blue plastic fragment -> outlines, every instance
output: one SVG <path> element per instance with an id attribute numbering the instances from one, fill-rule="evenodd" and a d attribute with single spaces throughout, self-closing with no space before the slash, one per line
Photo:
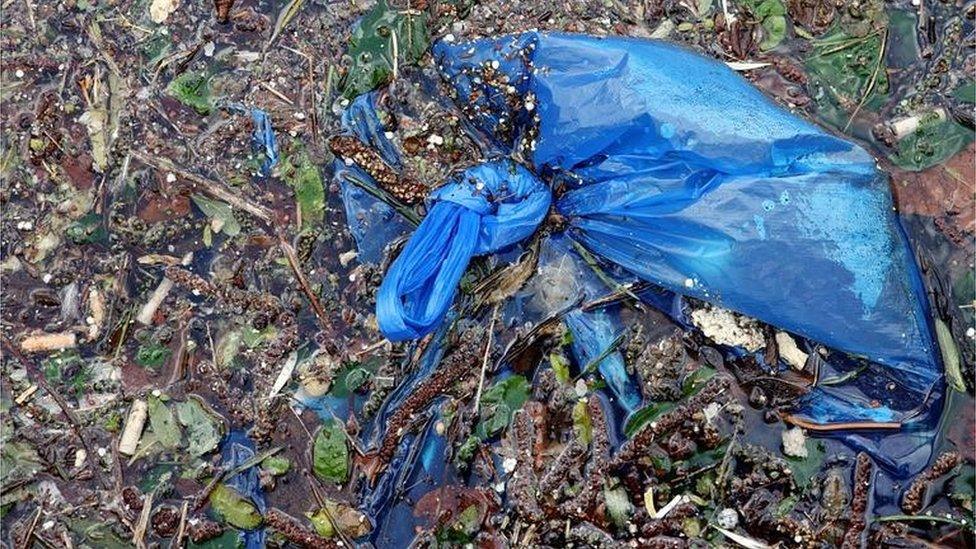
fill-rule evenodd
<path id="1" fill-rule="evenodd" d="M 235 430 L 229 433 L 223 442 L 221 449 L 221 457 L 222 465 L 228 469 L 234 469 L 255 456 L 253 444 L 243 431 Z M 257 466 L 253 466 L 224 480 L 225 484 L 234 489 L 243 496 L 249 499 L 263 515 L 267 510 L 265 498 L 260 485 Z M 246 549 L 262 549 L 265 545 L 266 531 L 261 528 L 254 530 L 241 530 L 240 537 Z"/>
<path id="2" fill-rule="evenodd" d="M 265 157 L 261 167 L 261 174 L 266 177 L 270 174 L 272 169 L 278 161 L 279 157 L 278 147 L 275 134 L 272 126 L 270 117 L 262 110 L 258 108 L 252 108 L 250 111 L 254 124 L 253 139 L 255 145 Z"/>
<path id="3" fill-rule="evenodd" d="M 398 170 L 402 167 L 402 161 L 396 148 L 387 136 L 377 108 L 378 92 L 374 91 L 356 97 L 342 113 L 341 122 L 344 130 L 353 134 L 361 141 L 376 150 L 387 164 Z"/>
<path id="4" fill-rule="evenodd" d="M 381 262 L 387 245 L 410 232 L 414 226 L 400 215 L 390 206 L 364 190 L 353 181 L 357 181 L 376 187 L 375 182 L 367 173 L 357 166 L 346 166 L 342 161 L 336 160 L 333 164 L 335 178 L 340 184 L 348 228 L 356 243 L 359 261 L 377 264 Z"/>

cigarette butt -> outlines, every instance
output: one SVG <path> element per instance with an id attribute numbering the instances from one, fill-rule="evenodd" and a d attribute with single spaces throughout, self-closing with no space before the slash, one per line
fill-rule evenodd
<path id="1" fill-rule="evenodd" d="M 128 456 L 133 455 L 136 451 L 147 418 L 148 408 L 146 401 L 140 399 L 134 401 L 130 409 L 119 443 L 119 453 Z"/>
<path id="2" fill-rule="evenodd" d="M 43 333 L 29 336 L 23 339 L 20 344 L 21 350 L 27 353 L 56 351 L 75 347 L 77 343 L 76 335 L 72 332 L 66 332 L 62 333 Z"/>

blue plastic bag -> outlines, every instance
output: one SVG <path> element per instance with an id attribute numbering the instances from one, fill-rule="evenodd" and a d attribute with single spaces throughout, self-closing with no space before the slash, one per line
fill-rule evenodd
<path id="1" fill-rule="evenodd" d="M 598 255 L 667 290 L 719 304 L 842 351 L 867 358 L 895 370 L 914 387 L 923 392 L 940 377 L 933 349 L 923 286 L 894 210 L 886 179 L 864 149 L 831 135 L 779 108 L 726 66 L 669 44 L 627 39 L 531 33 L 458 45 L 439 43 L 434 48 L 442 74 L 455 86 L 456 101 L 481 129 L 532 166 L 532 172 L 508 160 L 474 167 L 430 196 L 431 211 L 393 266 L 380 291 L 377 309 L 381 330 L 391 339 L 417 338 L 435 328 L 452 300 L 458 279 L 473 255 L 488 253 L 527 237 L 546 214 L 548 185 L 571 189 L 554 202 L 557 213 L 569 221 L 569 234 Z M 481 222 L 492 228 L 490 233 L 478 234 Z"/>
<path id="2" fill-rule="evenodd" d="M 428 199 L 428 214 L 391 267 L 378 293 L 377 314 L 381 331 L 392 340 L 418 338 L 437 328 L 454 299 L 458 282 L 473 256 L 502 251 L 531 235 L 551 212 L 552 225 L 598 256 L 657 286 L 651 302 L 674 315 L 681 303 L 668 295 L 689 296 L 735 310 L 836 350 L 884 365 L 909 393 L 939 395 L 942 377 L 930 330 L 928 305 L 919 272 L 893 207 L 886 178 L 866 151 L 782 110 L 726 66 L 666 43 L 557 34 L 528 33 L 463 44 L 437 43 L 433 49 L 443 76 L 453 87 L 453 99 L 480 137 L 507 157 L 469 169 L 436 190 Z M 848 393 L 815 390 L 811 415 L 819 421 L 884 421 L 896 414 L 884 407 L 854 406 Z"/>

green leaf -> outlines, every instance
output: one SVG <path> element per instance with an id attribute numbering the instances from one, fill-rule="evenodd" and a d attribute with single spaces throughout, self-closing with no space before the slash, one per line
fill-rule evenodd
<path id="1" fill-rule="evenodd" d="M 240 233 L 241 229 L 240 225 L 234 215 L 231 206 L 221 201 L 211 199 L 199 194 L 190 195 L 193 201 L 207 217 L 211 219 L 214 232 L 222 232 L 229 236 L 235 236 Z"/>
<path id="2" fill-rule="evenodd" d="M 789 463 L 795 482 L 800 488 L 804 488 L 808 486 L 814 477 L 820 470 L 822 464 L 826 456 L 826 451 L 822 442 L 816 439 L 808 438 L 806 442 L 806 446 L 808 454 L 806 458 L 801 458 L 786 456 L 786 459 Z"/>
<path id="3" fill-rule="evenodd" d="M 277 476 L 283 475 L 288 472 L 291 463 L 289 459 L 277 456 L 270 456 L 261 462 L 261 467 L 271 473 L 272 475 Z"/>
<path id="4" fill-rule="evenodd" d="M 576 435 L 582 443 L 588 444 L 592 439 L 592 424 L 590 416 L 588 412 L 587 404 L 585 400 L 580 400 L 575 403 L 572 412 L 572 416 L 574 428 Z"/>
<path id="5" fill-rule="evenodd" d="M 315 437 L 312 454 L 313 460 L 313 470 L 318 478 L 342 485 L 348 478 L 349 458 L 349 451 L 343 427 L 338 420 L 333 419 L 325 422 Z"/>
<path id="6" fill-rule="evenodd" d="M 169 449 L 174 449 L 180 446 L 181 436 L 180 428 L 172 411 L 157 397 L 153 396 L 148 399 L 148 411 L 149 421 L 153 432 L 162 446 Z"/>
<path id="7" fill-rule="evenodd" d="M 335 537 L 335 528 L 332 521 L 344 535 L 354 539 L 367 535 L 373 526 L 364 514 L 346 504 L 330 500 L 325 500 L 325 507 L 312 514 L 307 515 L 315 530 L 321 537 L 330 538 Z"/>
<path id="8" fill-rule="evenodd" d="M 628 419 L 624 428 L 624 434 L 627 438 L 631 438 L 648 424 L 652 422 L 661 415 L 674 407 L 674 403 L 670 402 L 660 402 L 656 403 L 652 403 L 634 412 Z"/>
<path id="9" fill-rule="evenodd" d="M 279 14 L 274 27 L 272 35 L 269 41 L 269 45 L 273 43 L 299 11 L 304 4 L 306 0 L 290 0 L 279 13 Z"/>
<path id="10" fill-rule="evenodd" d="M 551 353 L 549 359 L 557 380 L 563 383 L 569 383 L 571 378 L 570 369 L 570 362 L 562 353 Z"/>
<path id="11" fill-rule="evenodd" d="M 102 216 L 96 213 L 91 212 L 70 224 L 65 230 L 66 237 L 76 244 L 80 244 L 103 243 L 108 241 L 108 233 L 102 223 Z"/>
<path id="12" fill-rule="evenodd" d="M 172 352 L 169 348 L 156 341 L 152 341 L 140 345 L 135 356 L 135 362 L 141 366 L 148 368 L 152 370 L 157 370 L 165 364 Z"/>
<path id="13" fill-rule="evenodd" d="M 127 549 L 132 547 L 131 543 L 122 539 L 114 532 L 110 528 L 107 523 L 94 520 L 77 519 L 67 521 L 68 529 L 82 537 L 88 542 L 86 545 L 103 549 Z"/>
<path id="14" fill-rule="evenodd" d="M 91 379 L 91 367 L 76 350 L 71 349 L 56 353 L 42 363 L 42 370 L 46 380 L 57 385 L 64 384 L 71 388 L 75 395 L 81 396 L 85 391 Z"/>
<path id="15" fill-rule="evenodd" d="M 952 388 L 962 393 L 966 393 L 966 388 L 961 368 L 961 361 L 958 347 L 947 324 L 942 319 L 936 318 L 935 321 L 936 334 L 944 365 L 946 378 Z"/>
<path id="16" fill-rule="evenodd" d="M 525 377 L 519 375 L 515 375 L 498 382 L 484 392 L 481 397 L 482 423 L 485 428 L 485 436 L 491 436 L 503 430 L 510 422 L 513 414 L 520 409 L 529 398 L 531 386 Z"/>
<path id="17" fill-rule="evenodd" d="M 785 498 L 778 504 L 774 513 L 774 517 L 781 518 L 787 516 L 795 507 L 799 500 L 799 495 L 797 494 L 792 495 L 792 496 Z"/>
<path id="18" fill-rule="evenodd" d="M 281 171 L 283 179 L 291 186 L 295 194 L 295 198 L 301 212 L 302 230 L 315 230 L 320 227 L 324 219 L 325 193 L 323 182 L 318 167 L 313 164 L 304 150 L 298 154 L 286 159 L 286 167 Z"/>
<path id="19" fill-rule="evenodd" d="M 962 467 L 960 473 L 949 481 L 949 498 L 957 505 L 961 507 L 970 513 L 974 511 L 974 489 L 976 489 L 976 471 L 971 464 L 966 463 Z"/>
<path id="20" fill-rule="evenodd" d="M 216 449 L 222 438 L 222 425 L 218 420 L 215 413 L 209 410 L 203 402 L 197 398 L 191 397 L 184 402 L 176 404 L 178 421 L 187 429 L 188 443 L 188 451 L 191 456 L 199 457 Z"/>
<path id="21" fill-rule="evenodd" d="M 262 330 L 258 330 L 249 325 L 245 325 L 241 331 L 241 342 L 250 349 L 253 349 L 266 342 L 273 340 L 277 334 L 277 328 L 272 324 L 266 327 Z"/>
<path id="22" fill-rule="evenodd" d="M 971 103 L 976 103 L 976 81 L 969 79 L 971 80 L 965 80 L 962 84 L 957 87 L 953 93 L 953 97 L 961 101 Z"/>
<path id="23" fill-rule="evenodd" d="M 348 100 L 371 90 L 387 82 L 393 73 L 395 51 L 397 65 L 402 65 L 418 62 L 427 49 L 430 41 L 427 28 L 427 14 L 391 9 L 384 0 L 380 0 L 370 12 L 365 15 L 351 37 L 348 52 L 352 59 L 352 65 L 347 76 L 343 94 Z"/>
<path id="24" fill-rule="evenodd" d="M 172 480 L 174 472 L 176 469 L 176 464 L 169 462 L 167 463 L 160 463 L 141 475 L 137 482 L 137 486 L 142 493 L 148 493 L 154 491 L 158 493 L 163 493 L 172 488 Z M 143 437 L 143 441 L 148 437 L 156 437 L 151 433 Z"/>
<path id="25" fill-rule="evenodd" d="M 783 15 L 772 15 L 763 20 L 762 25 L 766 35 L 760 45 L 761 50 L 766 51 L 774 48 L 782 42 L 785 37 L 787 28 L 786 19 Z"/>
<path id="26" fill-rule="evenodd" d="M 685 397 L 691 396 L 697 393 L 704 385 L 704 384 L 716 374 L 716 370 L 706 366 L 702 366 L 687 375 L 682 384 L 682 392 Z"/>
<path id="27" fill-rule="evenodd" d="M 217 365 L 222 368 L 227 368 L 231 367 L 240 351 L 243 337 L 241 330 L 233 330 L 226 333 L 218 340 L 217 344 L 216 357 Z"/>
<path id="28" fill-rule="evenodd" d="M 357 367 L 348 372 L 345 377 L 345 384 L 348 391 L 355 392 L 365 384 L 370 378 L 372 374 L 368 371 L 366 369 Z"/>
<path id="29" fill-rule="evenodd" d="M 168 93 L 183 104 L 192 108 L 202 115 L 207 115 L 213 110 L 213 106 L 208 76 L 200 72 L 184 72 L 171 81 L 167 88 Z"/>
<path id="30" fill-rule="evenodd" d="M 29 478 L 45 468 L 42 460 L 33 447 L 26 443 L 14 441 L 4 441 L 0 448 L 0 460 L 3 464 L 0 468 L 0 481 L 5 485 L 15 481 Z"/>
<path id="31" fill-rule="evenodd" d="M 227 523 L 237 528 L 251 530 L 258 528 L 263 523 L 263 518 L 252 502 L 224 483 L 219 483 L 210 496 L 210 504 L 212 509 Z"/>
<path id="32" fill-rule="evenodd" d="M 941 163 L 956 154 L 973 140 L 973 132 L 952 120 L 944 120 L 936 114 L 930 114 L 920 121 L 918 128 L 915 132 L 901 140 L 891 159 L 896 165 L 906 170 L 919 171 Z"/>

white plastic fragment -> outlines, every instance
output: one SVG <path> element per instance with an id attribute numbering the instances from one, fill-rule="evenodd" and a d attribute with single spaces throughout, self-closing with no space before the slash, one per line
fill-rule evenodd
<path id="1" fill-rule="evenodd" d="M 154 23 L 161 24 L 174 12 L 175 12 L 179 5 L 179 0 L 153 0 L 153 1 L 149 9 L 151 19 Z"/>
<path id="2" fill-rule="evenodd" d="M 672 510 L 679 505 L 692 501 L 687 495 L 683 494 L 674 497 L 671 501 L 659 510 L 652 518 L 659 519 L 664 519 L 670 512 Z"/>
<path id="3" fill-rule="evenodd" d="M 799 349 L 792 337 L 788 334 L 784 332 L 777 332 L 775 338 L 780 357 L 789 365 L 797 370 L 803 370 L 807 360 L 808 354 Z"/>
<path id="4" fill-rule="evenodd" d="M 806 435 L 800 427 L 795 427 L 785 430 L 782 434 L 783 451 L 785 455 L 792 457 L 797 457 L 804 458 L 808 457 L 808 451 L 806 447 Z"/>
<path id="5" fill-rule="evenodd" d="M 354 248 L 343 253 L 339 254 L 338 258 L 341 266 L 346 267 L 350 262 L 358 257 L 358 253 Z"/>
<path id="6" fill-rule="evenodd" d="M 281 390 L 290 380 L 297 364 L 297 352 L 293 351 L 289 355 L 277 377 L 269 393 L 268 398 L 271 398 L 277 395 Z"/>
<path id="7" fill-rule="evenodd" d="M 517 459 L 510 457 L 508 457 L 503 460 L 502 465 L 503 471 L 506 473 L 510 473 L 514 471 L 517 465 Z"/>
<path id="8" fill-rule="evenodd" d="M 765 67 L 771 64 L 767 62 L 749 62 L 751 61 L 736 62 L 726 62 L 727 66 L 736 71 L 747 71 Z"/>

